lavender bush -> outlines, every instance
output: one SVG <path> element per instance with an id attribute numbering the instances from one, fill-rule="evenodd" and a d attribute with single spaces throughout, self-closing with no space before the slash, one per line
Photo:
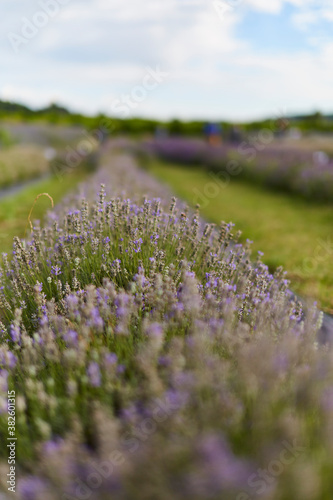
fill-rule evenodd
<path id="1" fill-rule="evenodd" d="M 164 160 L 191 165 L 201 165 L 210 170 L 218 172 L 225 170 L 229 162 L 235 169 L 235 164 L 239 166 L 237 176 L 248 181 L 258 183 L 272 188 L 285 190 L 313 199 L 328 201 L 333 200 L 333 161 L 323 154 L 314 154 L 310 152 L 289 148 L 283 148 L 263 143 L 253 143 L 245 141 L 237 146 L 226 144 L 213 147 L 201 140 L 197 139 L 169 138 L 142 143 L 143 150 L 156 155 Z"/>
<path id="2" fill-rule="evenodd" d="M 18 498 L 26 500 L 89 499 L 247 499 L 330 499 L 332 490 L 333 440 L 332 415 L 332 351 L 316 343 L 321 317 L 313 306 L 303 312 L 300 304 L 293 301 L 282 269 L 272 276 L 259 257 L 250 262 L 250 246 L 239 244 L 231 223 L 215 228 L 179 205 L 175 199 L 155 198 L 165 190 L 134 166 L 125 156 L 112 161 L 112 169 L 97 172 L 96 181 L 105 180 L 94 202 L 89 202 L 92 182 L 83 187 L 88 199 L 70 198 L 51 215 L 49 224 L 42 228 L 36 227 L 28 244 L 15 238 L 13 256 L 4 255 L 1 269 L 0 432 L 7 436 L 7 390 L 16 390 L 16 431 L 18 438 Z M 0 478 L 6 490 L 7 449 L 1 448 Z M 105 196 L 111 185 L 113 196 Z"/>

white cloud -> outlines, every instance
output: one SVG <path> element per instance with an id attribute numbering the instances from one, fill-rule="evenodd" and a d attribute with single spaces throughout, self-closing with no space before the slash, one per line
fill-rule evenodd
<path id="1" fill-rule="evenodd" d="M 333 8 L 328 8 L 312 9 L 306 8 L 308 9 L 302 9 L 298 12 L 292 16 L 292 20 L 297 28 L 304 30 L 311 29 L 312 26 L 321 22 L 322 21 L 326 21 L 333 22 Z"/>
<path id="2" fill-rule="evenodd" d="M 0 99 L 5 100 L 12 101 L 16 101 L 24 103 L 28 103 L 32 106 L 37 108 L 38 107 L 49 104 L 51 102 L 59 102 L 61 99 L 61 94 L 56 92 L 54 94 L 46 89 L 40 89 L 37 93 L 35 88 L 27 86 L 27 87 L 22 86 L 13 84 L 7 84 L 0 88 Z"/>
<path id="3" fill-rule="evenodd" d="M 284 2 L 284 0 L 244 0 L 244 3 L 254 9 L 258 11 L 267 12 L 272 14 L 276 14 L 280 12 L 283 6 Z"/>
<path id="4" fill-rule="evenodd" d="M 284 6 L 288 5 L 288 4 L 298 8 L 306 8 L 310 6 L 314 6 L 318 5 L 318 0 L 238 0 L 243 3 L 256 10 L 269 13 L 276 14 L 280 13 Z M 322 5 L 326 3 L 327 0 L 322 0 L 321 3 Z"/>
<path id="5" fill-rule="evenodd" d="M 333 8 L 329 8 L 331 9 L 324 9 L 323 12 L 323 19 L 328 20 L 328 21 L 333 22 Z"/>

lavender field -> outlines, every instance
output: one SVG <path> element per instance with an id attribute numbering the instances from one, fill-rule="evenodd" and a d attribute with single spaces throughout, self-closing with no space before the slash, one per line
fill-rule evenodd
<path id="1" fill-rule="evenodd" d="M 208 224 L 138 166 L 130 155 L 116 153 L 111 143 L 104 151 L 100 169 L 50 213 L 47 223 L 35 226 L 28 242 L 15 238 L 12 254 L 3 254 L 0 275 L 0 433 L 5 436 L 8 428 L 8 395 L 15 391 L 16 422 L 17 448 L 17 498 L 24 500 L 93 499 L 198 499 L 330 500 L 333 487 L 332 351 L 318 340 L 323 316 L 313 305 L 303 306 L 293 297 L 282 268 L 271 274 L 259 256 L 252 255 L 250 243 L 239 244 L 239 233 L 232 223 Z M 7 448 L 1 448 L 0 482 L 3 490 L 7 490 Z"/>
<path id="2" fill-rule="evenodd" d="M 201 166 L 207 170 L 220 174 L 223 180 L 223 175 L 233 174 L 236 178 L 265 187 L 281 190 L 313 200 L 328 202 L 333 202 L 333 158 L 322 151 L 313 151 L 299 148 L 295 145 L 286 147 L 272 140 L 272 136 L 267 134 L 255 139 L 248 138 L 235 145 L 228 142 L 213 147 L 202 139 L 192 139 L 176 137 L 157 139 L 143 143 L 143 150 L 156 155 L 166 161 Z"/>
<path id="3" fill-rule="evenodd" d="M 301 0 L 37 0 L 33 2 L 2 0 L 0 61 L 0 500 L 333 500 L 333 116 L 332 99 L 333 1 Z"/>

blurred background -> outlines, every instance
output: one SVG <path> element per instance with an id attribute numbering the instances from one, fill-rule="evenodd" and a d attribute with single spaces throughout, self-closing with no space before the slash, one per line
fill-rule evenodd
<path id="1" fill-rule="evenodd" d="M 56 203 L 99 167 L 105 144 L 112 142 L 136 157 L 138 165 L 171 186 L 172 190 L 192 206 L 200 205 L 202 217 L 219 224 L 221 220 L 233 221 L 245 240 L 253 241 L 254 252 L 263 251 L 265 263 L 273 270 L 281 265 L 287 270 L 293 291 L 317 301 L 326 312 L 333 312 L 333 98 L 333 41 L 332 37 L 333 5 L 330 1 L 307 0 L 127 0 L 41 0 L 33 2 L 2 0 L 0 22 L 0 251 L 10 253 L 13 235 L 24 237 L 28 214 L 38 193 L 48 192 Z M 50 200 L 41 198 L 34 209 L 34 217 L 42 220 L 50 205 Z"/>

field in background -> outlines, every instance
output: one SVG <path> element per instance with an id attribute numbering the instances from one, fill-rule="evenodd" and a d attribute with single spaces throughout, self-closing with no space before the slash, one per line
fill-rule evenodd
<path id="1" fill-rule="evenodd" d="M 69 126 L 50 124 L 27 123 L 21 122 L 14 122 L 9 120 L 1 121 L 1 129 L 5 131 L 8 134 L 12 141 L 22 144 L 34 144 L 45 147 L 64 148 L 68 146 L 75 145 L 75 143 L 85 138 L 85 130 L 83 127 L 75 126 Z"/>
<path id="2" fill-rule="evenodd" d="M 0 190 L 14 184 L 22 182 L 26 180 L 41 176 L 50 172 L 49 165 L 44 153 L 43 149 L 34 145 L 16 145 L 0 151 Z"/>
<path id="3" fill-rule="evenodd" d="M 282 139 L 275 140 L 273 144 L 275 146 L 279 146 L 282 148 L 287 147 L 291 147 L 309 151 L 316 151 L 321 150 L 332 156 L 333 152 L 333 139 L 331 134 L 310 134 L 310 135 L 294 139 L 290 137 L 286 137 Z"/>
<path id="4" fill-rule="evenodd" d="M 316 299 L 326 311 L 333 312 L 333 268 L 331 264 L 333 253 L 333 211 L 331 205 L 312 204 L 288 194 L 267 191 L 253 185 L 232 180 L 226 185 L 216 186 L 217 195 L 211 198 L 205 196 L 205 186 L 212 183 L 212 177 L 207 173 L 197 168 L 191 169 L 187 166 L 167 164 L 160 161 L 152 161 L 149 170 L 161 180 L 167 182 L 178 196 L 186 200 L 193 206 L 198 202 L 201 206 L 201 214 L 207 219 L 217 224 L 222 220 L 235 222 L 237 228 L 243 232 L 243 239 L 252 239 L 254 252 L 264 251 L 263 261 L 273 269 L 281 265 L 286 269 L 294 291 L 312 299 Z"/>

